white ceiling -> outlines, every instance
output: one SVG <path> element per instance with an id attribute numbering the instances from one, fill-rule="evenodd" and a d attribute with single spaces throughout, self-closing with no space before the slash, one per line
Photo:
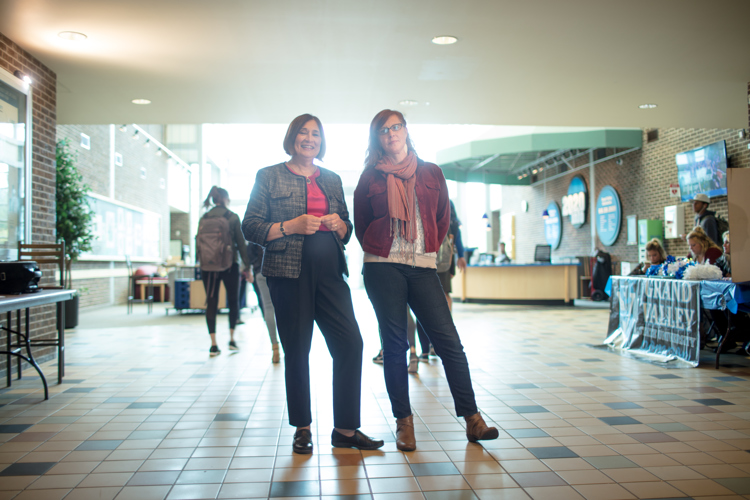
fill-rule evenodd
<path id="1" fill-rule="evenodd" d="M 750 79 L 750 0 L 401 0 L 147 0 L 0 0 L 0 31 L 55 71 L 58 77 L 58 123 L 285 123 L 302 112 L 318 114 L 325 123 L 366 123 L 382 107 L 400 108 L 400 100 L 413 99 L 421 104 L 407 109 L 410 122 L 569 126 L 743 128 L 748 126 L 748 83 Z M 78 45 L 57 38 L 62 30 L 85 32 L 89 39 Z M 430 44 L 433 35 L 454 34 L 460 41 L 451 47 Z M 151 99 L 149 107 L 130 104 L 133 98 Z M 638 110 L 643 103 L 659 104 L 655 110 Z"/>

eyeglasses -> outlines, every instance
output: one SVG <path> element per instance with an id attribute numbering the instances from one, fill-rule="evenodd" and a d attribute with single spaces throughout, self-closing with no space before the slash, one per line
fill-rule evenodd
<path id="1" fill-rule="evenodd" d="M 396 123 L 398 124 L 395 124 L 390 127 L 384 127 L 380 129 L 378 131 L 380 135 L 385 135 L 389 133 L 389 131 L 397 132 L 398 131 L 406 124 L 400 123 Z"/>

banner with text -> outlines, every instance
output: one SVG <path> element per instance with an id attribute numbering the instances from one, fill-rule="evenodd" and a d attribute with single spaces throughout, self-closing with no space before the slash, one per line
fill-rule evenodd
<path id="1" fill-rule="evenodd" d="M 612 276 L 610 315 L 608 341 L 620 336 L 622 341 L 621 348 L 636 352 L 641 352 L 664 357 L 666 361 L 678 358 L 698 367 L 700 336 L 700 282 L 669 279 L 641 278 L 632 278 Z"/>

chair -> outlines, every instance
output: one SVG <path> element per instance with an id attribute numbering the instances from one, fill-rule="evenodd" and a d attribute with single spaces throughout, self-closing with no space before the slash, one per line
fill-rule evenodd
<path id="1" fill-rule="evenodd" d="M 39 287 L 43 289 L 65 289 L 65 242 L 57 244 L 27 244 L 19 241 L 18 246 L 18 260 L 23 261 L 35 261 L 41 267 L 45 265 L 53 265 L 57 266 L 60 274 L 59 285 L 44 285 Z"/>
<path id="2" fill-rule="evenodd" d="M 49 284 L 49 279 L 40 284 L 40 289 L 65 289 L 65 264 L 66 260 L 65 243 L 53 244 L 30 244 L 18 242 L 18 261 L 34 261 L 41 267 L 56 266 L 59 273 L 59 284 Z M 30 347 L 56 347 L 58 359 L 58 383 L 62 383 L 65 365 L 64 360 L 65 343 L 64 339 L 65 325 L 65 302 L 57 302 L 57 339 L 29 339 L 30 335 L 27 330 L 24 345 L 19 343 L 11 347 L 19 349 L 26 344 Z M 21 379 L 21 359 L 17 357 L 18 367 L 18 378 Z M 11 367 L 9 354 L 7 365 L 9 377 Z M 15 333 L 20 337 L 24 337 L 19 328 Z M 11 348 L 10 332 L 8 332 L 8 347 Z M 7 325 L 10 329 L 10 312 Z M 54 277 L 52 283 L 57 281 Z"/>
<path id="3" fill-rule="evenodd" d="M 131 261 L 130 256 L 126 256 L 126 262 L 129 279 L 129 283 L 127 305 L 127 313 L 132 314 L 132 305 L 135 303 L 148 303 L 148 314 L 152 313 L 152 309 L 154 300 L 153 295 L 154 295 L 153 278 L 152 276 L 140 276 L 136 275 Z M 136 285 L 142 285 L 141 288 L 142 292 L 139 299 L 135 298 Z"/>
<path id="4" fill-rule="evenodd" d="M 536 262 L 547 262 L 547 263 L 551 262 L 551 245 L 536 245 L 535 249 L 534 260 Z"/>

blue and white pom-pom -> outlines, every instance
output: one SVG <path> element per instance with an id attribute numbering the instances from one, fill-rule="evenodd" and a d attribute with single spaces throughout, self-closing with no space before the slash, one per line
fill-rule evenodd
<path id="1" fill-rule="evenodd" d="M 714 265 L 709 263 L 705 263 L 703 264 L 696 264 L 689 267 L 684 271 L 684 279 L 695 280 L 720 280 L 723 276 L 721 269 Z"/>

